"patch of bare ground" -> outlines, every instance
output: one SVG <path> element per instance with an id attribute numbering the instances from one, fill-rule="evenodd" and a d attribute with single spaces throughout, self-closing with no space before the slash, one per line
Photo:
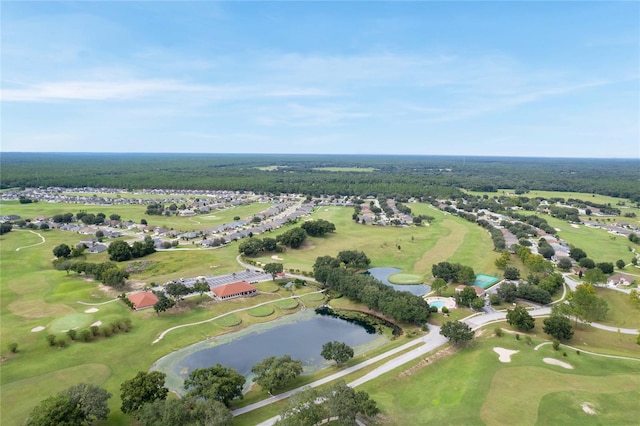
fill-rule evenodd
<path id="1" fill-rule="evenodd" d="M 120 293 L 115 289 L 111 287 L 107 286 L 103 284 L 99 284 L 97 288 L 106 296 L 114 298 L 117 297 Z"/>
<path id="2" fill-rule="evenodd" d="M 431 363 L 433 363 L 440 359 L 445 357 L 451 355 L 457 351 L 457 348 L 454 346 L 448 346 L 448 347 L 437 352 L 433 355 L 427 358 L 422 359 L 419 363 L 408 369 L 398 374 L 397 378 L 401 378 L 409 376 L 413 374 Z"/>

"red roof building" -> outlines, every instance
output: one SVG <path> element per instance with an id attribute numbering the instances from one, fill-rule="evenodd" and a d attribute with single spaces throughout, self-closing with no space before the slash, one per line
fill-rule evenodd
<path id="1" fill-rule="evenodd" d="M 126 296 L 133 304 L 135 310 L 145 309 L 146 308 L 153 307 L 159 300 L 157 296 L 152 292 L 141 292 Z"/>
<path id="2" fill-rule="evenodd" d="M 211 290 L 217 299 L 224 300 L 237 297 L 243 297 L 252 296 L 257 294 L 257 288 L 245 281 L 237 282 L 213 288 Z"/>

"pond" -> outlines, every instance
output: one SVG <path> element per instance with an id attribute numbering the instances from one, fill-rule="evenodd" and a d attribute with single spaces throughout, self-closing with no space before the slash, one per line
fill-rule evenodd
<path id="1" fill-rule="evenodd" d="M 167 375 L 166 382 L 168 389 L 184 396 L 183 381 L 193 369 L 210 367 L 218 363 L 226 367 L 232 367 L 247 378 L 245 390 L 250 386 L 252 379 L 251 367 L 267 357 L 289 355 L 294 359 L 302 361 L 304 370 L 303 374 L 313 372 L 331 365 L 320 356 L 322 345 L 327 342 L 335 340 L 343 342 L 352 347 L 357 354 L 379 346 L 389 341 L 384 336 L 367 332 L 364 327 L 341 319 L 317 314 L 310 309 L 266 323 L 248 327 L 242 330 L 217 337 L 183 348 L 162 358 L 155 363 L 152 369 L 163 372 Z"/>
<path id="2" fill-rule="evenodd" d="M 388 281 L 388 277 L 394 274 L 401 272 L 401 269 L 390 267 L 375 267 L 368 270 L 369 274 L 380 281 L 384 284 L 392 287 L 398 291 L 407 291 L 415 295 L 422 296 L 430 292 L 431 290 L 430 286 L 424 284 L 410 285 L 397 285 L 392 283 Z"/>

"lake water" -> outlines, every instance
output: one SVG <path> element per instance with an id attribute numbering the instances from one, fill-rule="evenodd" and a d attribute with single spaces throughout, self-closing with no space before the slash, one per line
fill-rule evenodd
<path id="1" fill-rule="evenodd" d="M 247 387 L 252 379 L 251 367 L 269 356 L 289 355 L 295 360 L 301 360 L 306 374 L 331 365 L 320 356 L 322 345 L 327 342 L 335 340 L 343 342 L 354 348 L 356 354 L 384 344 L 389 339 L 377 334 L 370 334 L 361 326 L 340 319 L 316 314 L 312 309 L 281 318 L 267 323 L 249 327 L 245 329 L 198 343 L 179 350 L 160 359 L 152 369 L 164 372 L 167 376 L 166 382 L 169 389 L 181 395 L 185 393 L 182 382 L 194 369 L 210 367 L 218 363 L 226 367 L 232 367 L 247 378 Z"/>
<path id="2" fill-rule="evenodd" d="M 388 276 L 401 272 L 401 269 L 390 267 L 375 267 L 368 270 L 371 276 L 373 276 L 384 284 L 392 287 L 398 291 L 407 291 L 415 295 L 422 296 L 430 292 L 431 290 L 430 286 L 424 284 L 410 285 L 397 285 L 392 283 L 388 281 Z"/>

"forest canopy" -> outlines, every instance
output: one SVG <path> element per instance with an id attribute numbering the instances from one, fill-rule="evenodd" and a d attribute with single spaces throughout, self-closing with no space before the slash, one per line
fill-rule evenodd
<path id="1" fill-rule="evenodd" d="M 340 155 L 173 154 L 48 153 L 10 153 L 2 153 L 0 161 L 0 180 L 2 188 L 23 187 L 105 187 L 129 189 L 200 189 L 241 190 L 269 193 L 289 192 L 315 196 L 324 195 L 356 195 L 397 194 L 404 197 L 448 197 L 460 195 L 458 188 L 470 190 L 494 192 L 501 188 L 513 188 L 524 194 L 529 190 L 544 190 L 594 193 L 630 199 L 640 203 L 640 189 L 637 159 L 576 159 L 485 157 Z M 372 171 L 366 173 L 358 171 L 365 168 Z"/>

